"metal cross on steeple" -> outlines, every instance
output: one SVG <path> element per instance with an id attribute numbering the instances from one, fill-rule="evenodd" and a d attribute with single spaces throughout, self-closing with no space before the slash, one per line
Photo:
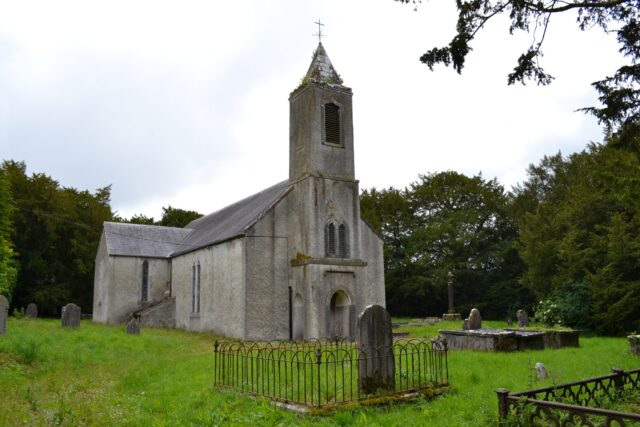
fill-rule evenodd
<path id="1" fill-rule="evenodd" d="M 314 34 L 315 37 L 317 34 L 319 41 L 319 43 L 321 43 L 321 39 L 323 36 L 321 29 L 322 26 L 324 26 L 324 24 L 322 24 L 320 18 L 317 22 L 313 22 L 318 25 L 318 33 Z M 325 36 L 326 38 L 326 35 Z"/>

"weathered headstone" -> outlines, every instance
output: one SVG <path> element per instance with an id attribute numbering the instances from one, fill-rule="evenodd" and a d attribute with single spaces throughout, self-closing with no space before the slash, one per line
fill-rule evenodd
<path id="1" fill-rule="evenodd" d="M 522 310 L 518 310 L 516 314 L 518 325 L 520 328 L 529 326 L 529 321 L 527 312 L 525 310 L 521 309 Z"/>
<path id="2" fill-rule="evenodd" d="M 467 318 L 465 319 L 464 320 L 462 326 L 462 330 L 469 330 L 469 319 Z"/>
<path id="3" fill-rule="evenodd" d="M 628 336 L 629 341 L 630 345 L 630 349 L 631 353 L 640 356 L 640 334 L 635 334 L 637 335 L 632 335 Z"/>
<path id="4" fill-rule="evenodd" d="M 8 314 L 9 303 L 7 299 L 2 295 L 0 295 L 0 335 L 2 335 L 6 334 L 6 326 Z"/>
<path id="5" fill-rule="evenodd" d="M 62 326 L 69 328 L 76 328 L 80 326 L 81 311 L 80 307 L 73 303 L 70 303 L 62 308 L 62 313 L 61 317 L 62 321 Z"/>
<path id="6" fill-rule="evenodd" d="M 38 315 L 38 309 L 36 304 L 34 303 L 29 303 L 27 307 L 25 313 L 25 317 L 33 319 L 36 319 Z"/>
<path id="7" fill-rule="evenodd" d="M 548 374 L 544 364 L 540 362 L 539 362 L 535 364 L 535 368 L 538 380 L 543 380 L 547 378 Z"/>
<path id="8" fill-rule="evenodd" d="M 379 389 L 393 389 L 395 384 L 393 344 L 391 319 L 388 313 L 382 306 L 372 305 L 367 307 L 358 320 L 358 344 L 360 356 L 359 367 L 359 389 L 366 394 L 371 393 Z"/>
<path id="9" fill-rule="evenodd" d="M 140 333 L 140 323 L 138 318 L 134 317 L 132 317 L 126 326 L 126 330 L 127 334 L 132 335 L 139 335 Z"/>
<path id="10" fill-rule="evenodd" d="M 481 318 L 479 310 L 475 308 L 474 308 L 470 311 L 469 320 L 469 328 L 470 330 L 481 329 Z"/>

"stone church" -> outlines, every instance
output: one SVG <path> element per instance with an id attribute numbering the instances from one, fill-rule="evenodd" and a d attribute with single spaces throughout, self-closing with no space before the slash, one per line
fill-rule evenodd
<path id="1" fill-rule="evenodd" d="M 96 258 L 94 289 L 93 321 L 117 325 L 137 316 L 143 324 L 206 331 L 243 339 L 305 339 L 355 335 L 357 315 L 371 304 L 385 305 L 382 240 L 360 217 L 358 182 L 355 178 L 352 102 L 352 90 L 344 85 L 320 42 L 303 82 L 290 95 L 289 179 L 179 228 L 105 222 Z"/>

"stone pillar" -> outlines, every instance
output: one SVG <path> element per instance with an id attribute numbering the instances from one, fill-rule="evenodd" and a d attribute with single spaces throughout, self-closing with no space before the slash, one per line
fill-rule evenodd
<path id="1" fill-rule="evenodd" d="M 372 305 L 367 307 L 358 320 L 359 373 L 359 387 L 362 393 L 368 394 L 380 389 L 394 389 L 395 383 L 395 372 L 391 318 L 388 313 L 382 306 Z"/>
<path id="2" fill-rule="evenodd" d="M 443 320 L 461 320 L 461 314 L 455 312 L 453 298 L 453 280 L 454 276 L 452 272 L 448 272 L 447 276 L 448 280 L 448 312 L 443 315 Z"/>
<path id="3" fill-rule="evenodd" d="M 2 335 L 6 334 L 6 326 L 8 315 L 9 302 L 8 302 L 7 298 L 2 295 L 0 295 L 0 335 Z"/>

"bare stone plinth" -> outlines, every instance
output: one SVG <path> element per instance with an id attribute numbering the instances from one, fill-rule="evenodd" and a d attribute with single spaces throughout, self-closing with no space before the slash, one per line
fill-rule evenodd
<path id="1" fill-rule="evenodd" d="M 460 313 L 444 313 L 442 316 L 442 320 L 449 321 L 458 321 L 462 319 L 462 317 Z"/>
<path id="2" fill-rule="evenodd" d="M 0 295 L 0 335 L 2 335 L 6 334 L 6 326 L 8 314 L 9 303 L 7 299 L 7 298 L 2 295 Z"/>
<path id="3" fill-rule="evenodd" d="M 81 311 L 80 307 L 73 303 L 70 303 L 62 308 L 62 313 L 61 318 L 62 322 L 62 326 L 68 328 L 76 328 L 80 326 Z"/>
<path id="4" fill-rule="evenodd" d="M 391 319 L 388 313 L 381 305 L 370 305 L 358 318 L 358 344 L 360 356 L 359 367 L 359 389 L 366 394 L 372 393 L 379 389 L 393 389 L 395 384 L 395 375 Z"/>
<path id="5" fill-rule="evenodd" d="M 25 317 L 32 319 L 36 319 L 38 316 L 38 309 L 36 304 L 34 303 L 29 303 L 27 307 L 25 313 Z"/>

